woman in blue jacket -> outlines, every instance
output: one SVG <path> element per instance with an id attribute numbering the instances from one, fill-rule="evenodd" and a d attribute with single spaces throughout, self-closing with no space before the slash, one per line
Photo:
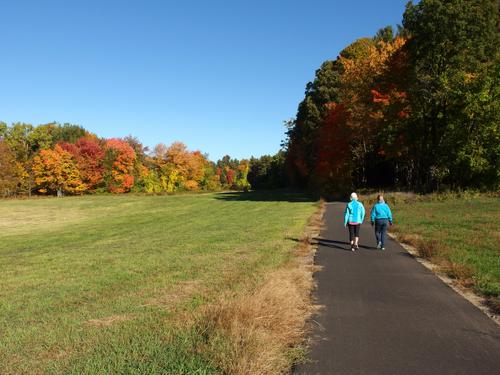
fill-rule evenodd
<path id="1" fill-rule="evenodd" d="M 389 206 L 385 203 L 383 195 L 379 194 L 377 200 L 371 211 L 371 226 L 375 225 L 375 233 L 377 244 L 377 249 L 385 250 L 384 244 L 388 225 L 392 225 L 392 214 Z"/>
<path id="2" fill-rule="evenodd" d="M 350 202 L 346 206 L 344 214 L 344 226 L 348 227 L 351 247 L 351 251 L 359 250 L 358 242 L 359 240 L 359 230 L 365 216 L 365 209 L 362 203 L 358 202 L 358 198 L 357 194 L 353 192 L 350 197 Z"/>

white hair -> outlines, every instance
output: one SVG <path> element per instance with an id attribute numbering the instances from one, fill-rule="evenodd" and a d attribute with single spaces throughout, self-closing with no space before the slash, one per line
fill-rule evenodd
<path id="1" fill-rule="evenodd" d="M 350 199 L 353 200 L 357 201 L 358 199 L 358 195 L 354 192 L 352 192 L 350 196 Z"/>

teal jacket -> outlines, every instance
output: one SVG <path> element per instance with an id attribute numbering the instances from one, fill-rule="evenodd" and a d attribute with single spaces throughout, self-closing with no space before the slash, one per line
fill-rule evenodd
<path id="1" fill-rule="evenodd" d="M 378 219 L 386 219 L 390 221 L 392 224 L 393 217 L 392 219 L 392 214 L 389 206 L 384 202 L 377 202 L 373 207 L 371 211 L 371 222 L 373 222 Z"/>
<path id="2" fill-rule="evenodd" d="M 357 223 L 361 224 L 363 221 L 365 217 L 365 209 L 362 203 L 354 200 L 349 203 L 346 206 L 344 214 L 344 226 L 345 226 L 349 223 Z"/>

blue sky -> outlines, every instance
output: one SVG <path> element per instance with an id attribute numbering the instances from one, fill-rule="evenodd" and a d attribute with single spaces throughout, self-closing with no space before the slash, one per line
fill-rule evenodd
<path id="1" fill-rule="evenodd" d="M 186 143 L 190 149 L 200 149 L 214 160 L 225 154 L 240 158 L 276 152 L 284 135 L 283 121 L 295 116 L 298 102 L 303 98 L 305 84 L 314 78 L 314 72 L 324 60 L 335 58 L 344 47 L 358 38 L 372 35 L 381 27 L 400 23 L 406 0 L 306 1 L 247 0 L 137 1 L 85 0 L 45 1 L 0 0 L 1 33 L 0 38 L 0 120 L 9 123 L 18 121 L 39 124 L 55 121 L 79 124 L 102 137 L 120 137 L 132 134 L 148 146 L 180 140 Z"/>

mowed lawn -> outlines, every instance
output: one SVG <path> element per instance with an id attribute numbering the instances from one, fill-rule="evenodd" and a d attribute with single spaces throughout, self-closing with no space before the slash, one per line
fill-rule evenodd
<path id="1" fill-rule="evenodd" d="M 435 258 L 451 261 L 455 266 L 450 269 L 451 275 L 461 278 L 471 278 L 475 289 L 482 294 L 497 299 L 500 295 L 500 199 L 492 196 L 466 199 L 459 198 L 440 201 L 397 203 L 393 209 L 398 229 L 405 234 L 416 234 L 424 241 L 429 242 L 434 241 Z"/>
<path id="2" fill-rule="evenodd" d="M 309 217 L 317 208 L 317 203 L 297 194 L 218 193 L 214 194 L 167 196 L 93 196 L 22 200 L 0 201 L 0 374 L 74 373 L 111 374 L 139 373 L 205 374 L 218 373 L 218 369 L 200 353 L 192 352 L 191 341 L 197 339 L 188 333 L 176 332 L 175 325 L 225 291 L 237 290 L 252 280 L 258 280 L 268 270 L 286 262 Z"/>

